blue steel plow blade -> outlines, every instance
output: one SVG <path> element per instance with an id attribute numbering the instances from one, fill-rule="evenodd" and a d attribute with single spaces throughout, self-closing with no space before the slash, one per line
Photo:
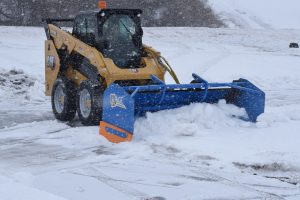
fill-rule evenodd
<path id="1" fill-rule="evenodd" d="M 265 102 L 265 93 L 250 82 L 244 79 L 240 79 L 231 83 L 209 83 L 197 75 L 193 73 L 194 81 L 190 84 L 173 84 L 167 85 L 155 76 L 152 75 L 153 85 L 139 86 L 132 86 L 122 87 L 116 84 L 113 84 L 107 88 L 104 94 L 103 112 L 102 121 L 100 125 L 100 133 L 113 142 L 131 141 L 134 130 L 134 123 L 136 118 L 145 115 L 146 112 L 154 112 L 162 110 L 178 108 L 193 103 L 217 103 L 223 99 L 229 104 L 233 104 L 246 110 L 248 117 L 243 120 L 256 122 L 258 116 L 264 112 Z"/>

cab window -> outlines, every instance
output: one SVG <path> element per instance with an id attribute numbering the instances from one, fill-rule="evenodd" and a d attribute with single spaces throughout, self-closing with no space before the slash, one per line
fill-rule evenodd
<path id="1" fill-rule="evenodd" d="M 127 68 L 132 66 L 134 61 L 140 56 L 140 50 L 139 46 L 134 43 L 134 38 L 136 34 L 137 30 L 137 26 L 134 20 L 130 16 L 126 15 L 112 15 L 104 22 L 102 30 L 102 37 L 105 42 L 105 47 L 103 51 L 104 56 L 111 58 L 115 63 L 115 64 L 121 68 Z"/>
<path id="2" fill-rule="evenodd" d="M 97 26 L 96 17 L 90 16 L 80 16 L 75 19 L 75 25 L 73 35 L 82 41 L 90 45 L 94 46 L 96 42 L 97 30 Z"/>

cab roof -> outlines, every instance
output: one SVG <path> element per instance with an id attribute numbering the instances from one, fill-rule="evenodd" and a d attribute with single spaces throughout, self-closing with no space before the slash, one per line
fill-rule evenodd
<path id="1" fill-rule="evenodd" d="M 78 14 L 81 15 L 85 15 L 100 14 L 104 12 L 104 13 L 111 14 L 142 14 L 142 10 L 140 9 L 98 9 L 94 10 L 82 11 Z"/>

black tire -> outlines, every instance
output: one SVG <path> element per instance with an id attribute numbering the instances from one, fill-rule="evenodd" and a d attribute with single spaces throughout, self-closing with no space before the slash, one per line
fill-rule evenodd
<path id="1" fill-rule="evenodd" d="M 74 83 L 66 78 L 63 77 L 56 80 L 53 86 L 51 98 L 52 108 L 55 118 L 61 121 L 69 121 L 73 120 L 76 114 L 76 87 Z M 61 97 L 60 92 L 62 91 L 65 97 Z M 63 101 L 59 100 L 59 98 L 63 98 Z"/>
<path id="2" fill-rule="evenodd" d="M 81 82 L 79 89 L 77 93 L 77 101 L 76 105 L 79 119 L 83 125 L 88 126 L 99 125 L 99 123 L 102 118 L 103 97 L 103 93 L 104 91 L 100 84 L 96 81 L 88 80 Z M 84 105 L 87 104 L 89 105 Z"/>

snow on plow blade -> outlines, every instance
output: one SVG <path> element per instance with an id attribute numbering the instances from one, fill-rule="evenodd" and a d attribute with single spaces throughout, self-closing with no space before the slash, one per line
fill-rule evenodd
<path id="1" fill-rule="evenodd" d="M 110 141 L 116 143 L 128 141 L 131 141 L 134 133 L 134 122 L 137 117 L 144 116 L 146 112 L 154 112 L 162 110 L 178 108 L 193 103 L 217 103 L 222 99 L 226 100 L 227 103 L 235 105 L 246 110 L 248 117 L 243 120 L 256 122 L 258 116 L 264 112 L 265 100 L 265 93 L 248 81 L 244 79 L 240 79 L 231 83 L 209 83 L 197 75 L 193 73 L 194 81 L 190 84 L 177 84 L 167 85 L 155 76 L 152 76 L 152 80 L 156 84 L 143 86 L 130 86 L 122 87 L 116 84 L 110 85 L 104 93 L 102 121 L 100 123 L 100 134 L 107 138 Z"/>

